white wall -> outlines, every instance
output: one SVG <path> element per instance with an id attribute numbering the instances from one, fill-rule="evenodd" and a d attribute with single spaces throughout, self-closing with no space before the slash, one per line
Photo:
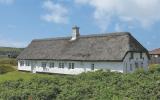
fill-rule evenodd
<path id="1" fill-rule="evenodd" d="M 20 66 L 20 60 L 18 62 L 18 70 L 19 70 L 31 71 L 31 66 L 26 66 L 26 63 L 24 63 L 24 66 Z M 25 61 L 25 60 L 21 60 L 22 61 L 26 62 Z"/>
<path id="2" fill-rule="evenodd" d="M 43 60 L 39 61 L 30 61 L 31 63 L 35 63 L 30 65 L 32 66 L 20 66 L 20 62 L 19 64 L 20 61 L 18 61 L 18 69 L 21 70 L 25 70 L 35 72 L 46 72 L 53 73 L 68 74 L 78 74 L 83 72 L 92 71 L 91 68 L 91 64 L 94 64 L 95 68 L 94 66 L 95 70 L 104 69 L 104 70 L 111 69 L 109 70 L 114 71 L 123 72 L 123 63 L 121 62 L 90 62 L 74 61 L 52 61 Z M 41 67 L 41 63 L 43 62 L 47 62 L 47 65 L 46 70 L 43 70 L 43 67 Z M 69 65 L 69 63 L 74 63 L 75 68 L 73 69 L 68 69 Z M 50 62 L 54 62 L 54 68 L 50 68 L 49 66 Z M 64 66 L 66 67 L 62 68 L 57 68 L 59 67 L 59 63 L 64 63 Z M 33 66 L 34 68 L 34 69 L 30 67 Z"/>
<path id="3" fill-rule="evenodd" d="M 97 70 L 101 69 L 106 70 L 108 69 L 112 71 L 125 72 L 132 72 L 136 70 L 137 70 L 135 64 L 136 63 L 138 63 L 138 67 L 140 67 L 146 70 L 148 70 L 148 58 L 145 52 L 144 54 L 143 52 L 142 59 L 140 57 L 140 53 L 135 53 L 134 51 L 134 55 L 133 59 L 130 59 L 131 55 L 131 53 L 128 53 L 123 61 L 124 62 L 90 62 L 74 61 L 60 61 L 38 60 L 34 60 L 30 61 L 30 66 L 26 66 L 26 64 L 23 65 L 25 66 L 20 66 L 20 61 L 18 61 L 18 69 L 21 70 L 30 71 L 34 73 L 37 72 L 46 72 L 51 73 L 68 74 L 78 74 L 83 72 L 92 71 L 91 68 L 91 64 L 94 64 L 95 68 L 95 70 Z M 46 70 L 45 71 L 41 65 L 42 62 L 47 62 Z M 74 63 L 74 69 L 68 69 L 69 65 L 69 63 Z M 54 62 L 54 68 L 50 68 L 49 66 L 50 62 Z M 59 68 L 59 63 L 64 63 L 64 68 Z M 131 68 L 131 64 L 132 66 L 132 71 Z M 143 63 L 143 67 L 142 65 L 141 63 Z"/>
<path id="4" fill-rule="evenodd" d="M 131 55 L 130 51 L 126 56 L 123 62 L 124 69 L 123 67 L 124 70 L 122 71 L 127 72 L 132 72 L 136 70 L 137 70 L 135 64 L 136 63 L 138 63 L 138 67 L 145 69 L 143 70 L 148 70 L 148 66 L 149 60 L 145 52 L 144 54 L 143 52 L 142 56 L 142 60 L 140 57 L 140 53 L 138 53 L 134 52 L 133 55 L 134 56 L 133 59 L 130 59 Z M 132 70 L 129 68 L 132 67 Z M 143 67 L 142 64 L 141 63 L 143 63 Z"/>

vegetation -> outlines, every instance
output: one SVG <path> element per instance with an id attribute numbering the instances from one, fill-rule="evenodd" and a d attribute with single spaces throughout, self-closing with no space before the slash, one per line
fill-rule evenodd
<path id="1" fill-rule="evenodd" d="M 24 48 L 18 48 L 4 47 L 0 47 L 0 56 L 1 58 L 4 57 L 2 58 L 7 57 L 12 58 L 16 58 Z"/>
<path id="2" fill-rule="evenodd" d="M 6 100 L 60 100 L 125 100 L 155 100 L 160 99 L 160 73 L 159 71 L 151 72 L 145 72 L 142 70 L 140 70 L 136 72 L 131 74 L 124 74 L 113 72 L 106 72 L 100 71 L 84 73 L 81 74 L 76 76 L 68 76 L 52 75 L 36 74 L 17 72 L 12 72 L 2 75 L 0 75 L 0 79 L 4 80 L 5 81 L 0 81 L 0 98 Z M 11 78 L 14 77 L 16 78 Z"/>
<path id="3" fill-rule="evenodd" d="M 1 58 L 0 61 L 0 74 L 3 74 L 8 72 L 15 71 L 16 70 L 17 62 L 15 59 L 7 58 Z"/>
<path id="4" fill-rule="evenodd" d="M 6 58 L 0 60 L 0 73 L 4 73 L 0 75 L 0 100 L 159 100 L 160 98 L 160 69 L 159 71 L 160 66 L 158 65 L 152 65 L 150 66 L 150 70 L 148 72 L 142 71 L 144 70 L 139 70 L 134 73 L 129 74 L 125 74 L 114 72 L 106 71 L 108 72 L 101 71 L 101 70 L 94 72 L 83 73 L 79 75 L 74 76 L 62 75 L 54 75 L 38 74 L 34 74 L 25 72 L 21 72 L 15 71 L 15 68 L 11 66 L 16 66 L 16 60 L 14 59 L 6 59 Z"/>

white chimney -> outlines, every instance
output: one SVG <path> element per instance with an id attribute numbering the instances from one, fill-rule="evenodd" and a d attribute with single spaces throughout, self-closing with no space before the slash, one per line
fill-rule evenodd
<path id="1" fill-rule="evenodd" d="M 80 35 L 79 31 L 79 27 L 77 27 L 76 25 L 72 27 L 72 36 L 71 41 L 73 41 L 77 39 Z"/>

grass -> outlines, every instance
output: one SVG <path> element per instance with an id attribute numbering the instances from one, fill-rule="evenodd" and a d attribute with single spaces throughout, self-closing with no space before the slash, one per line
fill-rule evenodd
<path id="1" fill-rule="evenodd" d="M 28 72 L 12 71 L 14 72 L 9 72 L 5 74 L 0 74 L 0 82 L 3 82 L 9 80 L 16 80 L 21 79 L 28 80 L 34 77 L 52 77 L 56 75 L 41 74 L 36 74 L 38 73 L 35 74 Z"/>

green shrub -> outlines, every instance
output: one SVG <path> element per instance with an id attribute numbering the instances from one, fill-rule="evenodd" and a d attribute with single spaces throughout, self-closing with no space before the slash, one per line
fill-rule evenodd
<path id="1" fill-rule="evenodd" d="M 16 59 L 6 58 L 1 59 L 3 58 L 0 59 L 0 64 L 9 64 L 13 66 L 17 66 L 17 62 Z"/>
<path id="2" fill-rule="evenodd" d="M 11 65 L 7 64 L 2 64 L 4 65 L 0 65 L 0 74 L 3 74 L 8 72 L 15 71 L 15 70 Z"/>
<path id="3" fill-rule="evenodd" d="M 139 70 L 134 73 L 122 74 L 123 73 L 112 72 L 108 72 L 100 71 L 84 73 L 81 74 L 76 76 L 62 76 L 54 75 L 42 77 L 42 75 L 40 74 L 33 74 L 37 76 L 34 76 L 34 77 L 27 80 L 23 79 L 13 80 L 8 81 L 0 82 L 0 99 L 5 100 L 160 100 L 160 72 L 157 71 L 153 73 L 149 72 L 146 72 L 142 70 Z"/>

